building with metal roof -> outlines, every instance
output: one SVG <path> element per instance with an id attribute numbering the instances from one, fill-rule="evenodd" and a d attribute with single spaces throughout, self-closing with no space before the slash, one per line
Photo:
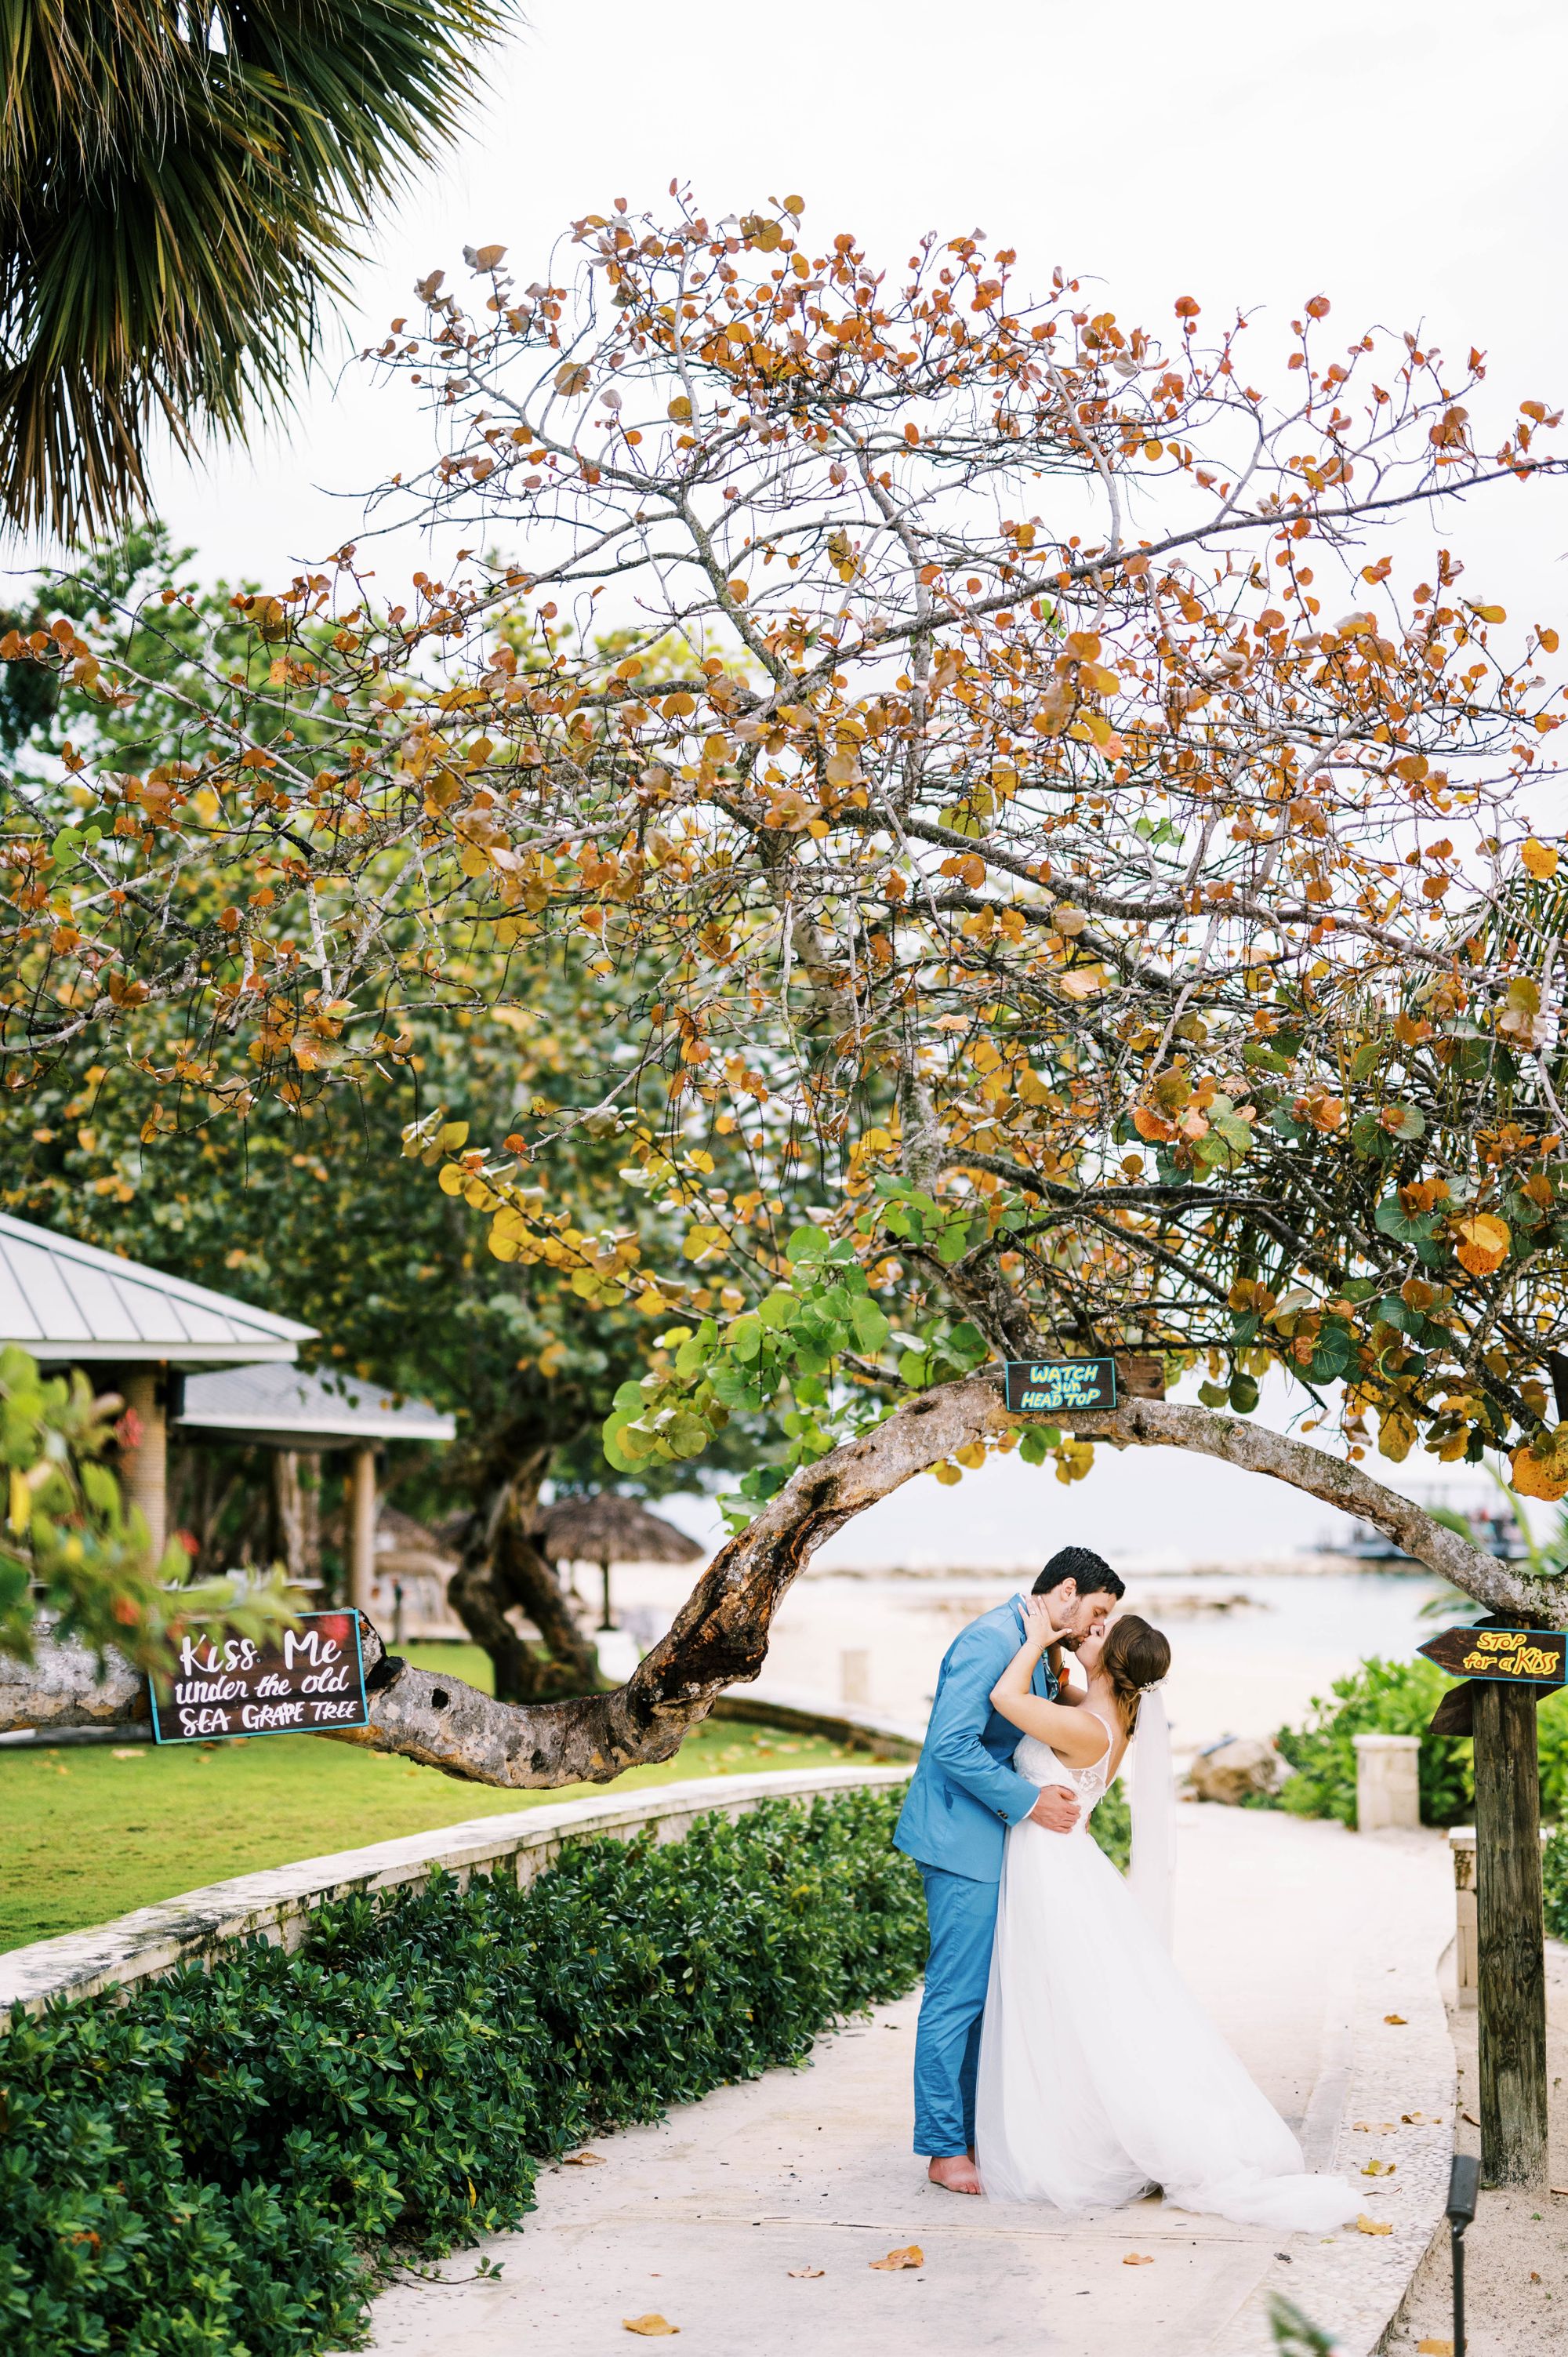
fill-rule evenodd
<path id="1" fill-rule="evenodd" d="M 348 1375 L 306 1372 L 292 1366 L 263 1363 L 187 1377 L 177 1420 L 179 1430 L 194 1437 L 258 1442 L 283 1448 L 306 1451 L 391 1440 L 448 1442 L 456 1434 L 455 1418 L 421 1401 L 401 1397 L 386 1389 Z"/>
<path id="2" fill-rule="evenodd" d="M 278 1525 L 291 1556 L 297 1548 L 307 1559 L 314 1547 L 300 1529 L 292 1544 L 287 1542 L 301 1512 L 296 1457 L 340 1448 L 352 1450 L 349 1553 L 350 1601 L 372 1617 L 386 1607 L 376 1587 L 378 1512 L 376 1448 L 386 1441 L 447 1442 L 455 1437 L 456 1419 L 422 1401 L 400 1397 L 389 1390 L 345 1374 L 307 1372 L 285 1365 L 264 1363 L 232 1367 L 186 1378 L 176 1422 L 179 1434 L 194 1440 L 249 1442 L 275 1449 L 274 1492 Z"/>
<path id="3" fill-rule="evenodd" d="M 0 1213 L 0 1343 L 18 1343 L 42 1362 L 93 1364 L 159 1363 L 177 1369 L 294 1361 L 300 1343 L 315 1339 L 317 1329 Z"/>
<path id="4" fill-rule="evenodd" d="M 10 1216 L 0 1213 L 0 1347 L 17 1343 L 43 1364 L 113 1371 L 102 1381 L 123 1396 L 135 1418 L 136 1439 L 122 1450 L 122 1474 L 129 1501 L 141 1510 L 160 1555 L 166 1537 L 166 1424 L 172 1377 L 188 1369 L 295 1361 L 300 1343 L 316 1339 L 316 1329 Z"/>

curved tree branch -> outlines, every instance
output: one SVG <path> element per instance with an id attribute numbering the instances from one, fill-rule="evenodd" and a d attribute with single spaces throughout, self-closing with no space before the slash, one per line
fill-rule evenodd
<path id="1" fill-rule="evenodd" d="M 371 1725 L 325 1738 L 404 1755 L 457 1778 L 520 1790 L 607 1781 L 633 1764 L 668 1760 L 727 1686 L 757 1677 L 765 1661 L 772 1618 L 783 1596 L 817 1547 L 860 1512 L 963 1447 L 1015 1429 L 993 1371 L 917 1395 L 871 1431 L 798 1472 L 755 1522 L 714 1555 L 671 1629 L 621 1689 L 553 1704 L 508 1704 L 389 1655 L 373 1628 L 364 1629 Z M 1284 1482 L 1380 1528 L 1406 1552 L 1489 1609 L 1540 1626 L 1568 1622 L 1568 1580 L 1531 1579 L 1437 1523 L 1418 1506 L 1350 1464 L 1295 1438 L 1197 1406 L 1133 1399 L 1114 1413 L 1075 1419 L 1077 1431 L 1116 1447 L 1171 1447 L 1191 1450 Z M 147 1715 L 143 1683 L 123 1665 L 95 1682 L 91 1658 L 79 1648 L 42 1645 L 35 1671 L 0 1662 L 0 1727 L 130 1723 Z"/>

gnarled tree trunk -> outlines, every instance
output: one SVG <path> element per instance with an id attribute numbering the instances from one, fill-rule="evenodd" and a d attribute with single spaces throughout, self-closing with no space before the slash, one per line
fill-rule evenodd
<path id="1" fill-rule="evenodd" d="M 866 1435 L 798 1472 L 756 1520 L 713 1557 L 670 1631 L 621 1689 L 564 1701 L 510 1704 L 397 1661 L 369 1630 L 365 1655 L 372 1689 L 371 1727 L 328 1738 L 403 1754 L 455 1776 L 498 1786 L 524 1788 L 608 1780 L 631 1764 L 668 1759 L 726 1686 L 756 1677 L 765 1660 L 772 1614 L 815 1548 L 860 1512 L 959 1448 L 1016 1424 L 1003 1405 L 998 1376 L 987 1373 L 918 1395 Z M 1076 1429 L 1117 1446 L 1183 1447 L 1284 1481 L 1384 1530 L 1401 1547 L 1488 1609 L 1536 1625 L 1561 1625 L 1568 1606 L 1568 1580 L 1532 1580 L 1435 1523 L 1418 1507 L 1349 1464 L 1294 1438 L 1199 1407 L 1132 1399 L 1113 1414 L 1077 1420 Z M 46 1647 L 35 1672 L 0 1670 L 0 1727 L 122 1723 L 146 1714 L 142 1684 L 124 1670 L 98 1684 L 79 1649 Z"/>
<path id="2" fill-rule="evenodd" d="M 557 1443 L 520 1444 L 509 1432 L 487 1452 L 477 1491 L 482 1502 L 469 1517 L 463 1534 L 459 1568 L 448 1583 L 447 1598 L 468 1631 L 491 1659 L 497 1699 L 509 1704 L 529 1704 L 554 1692 L 590 1692 L 597 1683 L 596 1653 L 578 1623 L 556 1572 L 532 1541 L 539 1491 Z M 505 1616 L 518 1607 L 534 1622 L 550 1659 L 542 1658 Z"/>

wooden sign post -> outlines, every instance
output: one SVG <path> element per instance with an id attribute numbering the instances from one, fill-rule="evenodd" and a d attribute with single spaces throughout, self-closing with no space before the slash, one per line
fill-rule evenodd
<path id="1" fill-rule="evenodd" d="M 368 1725 L 368 1709 L 357 1611 L 305 1613 L 275 1643 L 263 1646 L 247 1638 L 182 1640 L 173 1670 L 149 1679 L 154 1741 L 159 1744 L 230 1739 Z"/>
<path id="2" fill-rule="evenodd" d="M 1476 1800 L 1479 2093 L 1483 2172 L 1488 2185 L 1545 2190 L 1548 2115 L 1544 1939 L 1536 1710 L 1539 1695 L 1568 1683 L 1568 1633 L 1487 1625 L 1446 1631 L 1417 1649 L 1439 1666 L 1470 1681 L 1446 1696 L 1431 1726 L 1435 1734 L 1473 1733 Z"/>

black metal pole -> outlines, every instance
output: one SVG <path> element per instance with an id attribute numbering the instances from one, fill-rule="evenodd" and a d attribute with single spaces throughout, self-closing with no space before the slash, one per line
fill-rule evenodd
<path id="1" fill-rule="evenodd" d="M 1454 2331 L 1454 2357 L 1465 2357 L 1466 2346 L 1464 2290 L 1464 2233 L 1475 2216 L 1478 2199 L 1480 2163 L 1474 2156 L 1456 2156 L 1452 2163 L 1446 2209 L 1451 2233 Z"/>

